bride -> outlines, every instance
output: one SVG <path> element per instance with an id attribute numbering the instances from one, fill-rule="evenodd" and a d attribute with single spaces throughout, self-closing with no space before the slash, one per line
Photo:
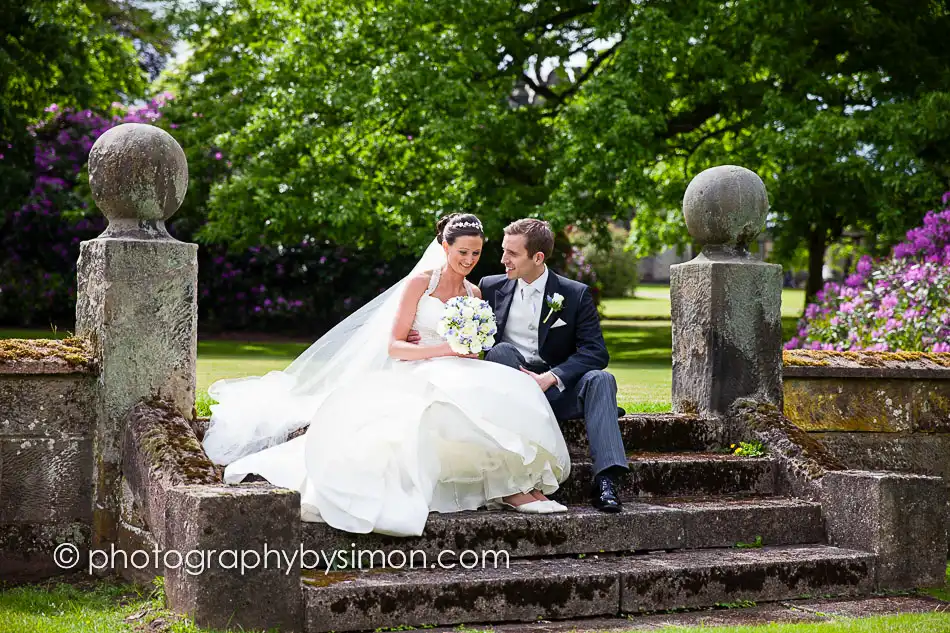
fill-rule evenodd
<path id="1" fill-rule="evenodd" d="M 202 444 L 212 461 L 226 465 L 225 482 L 237 483 L 253 472 L 277 486 L 300 491 L 302 520 L 322 522 L 351 533 L 375 532 L 400 536 L 421 535 L 430 511 L 454 512 L 488 506 L 530 513 L 566 512 L 566 507 L 546 498 L 569 474 L 571 459 L 548 399 L 530 376 L 506 366 L 455 353 L 435 331 L 447 300 L 462 295 L 480 297 L 480 290 L 465 278 L 480 258 L 484 239 L 481 222 L 472 214 L 452 214 L 438 222 L 437 237 L 408 276 L 327 333 L 283 371 L 260 377 L 218 381 L 208 391 L 216 403 Z M 406 342 L 411 329 L 422 337 L 418 343 Z M 306 432 L 286 442 L 289 434 L 306 426 Z"/>

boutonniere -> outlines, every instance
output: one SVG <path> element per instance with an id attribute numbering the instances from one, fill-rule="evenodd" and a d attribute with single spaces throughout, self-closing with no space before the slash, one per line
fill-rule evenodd
<path id="1" fill-rule="evenodd" d="M 550 317 L 554 312 L 558 312 L 562 310 L 564 298 L 561 294 L 555 293 L 553 296 L 549 294 L 546 298 L 546 302 L 549 308 L 549 311 L 543 322 L 546 323 Z"/>

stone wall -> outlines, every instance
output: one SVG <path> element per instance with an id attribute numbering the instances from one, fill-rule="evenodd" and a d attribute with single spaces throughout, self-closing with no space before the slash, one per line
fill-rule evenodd
<path id="1" fill-rule="evenodd" d="M 797 426 L 816 438 L 849 467 L 870 470 L 888 470 L 940 476 L 950 483 L 950 354 L 892 353 L 871 352 L 847 353 L 795 351 L 785 353 L 784 382 L 784 414 Z"/>
<path id="2" fill-rule="evenodd" d="M 833 352 L 796 350 L 784 352 L 784 415 L 848 468 L 872 471 L 892 471 L 942 477 L 950 490 L 950 354 L 932 354 L 908 352 Z"/>
<path id="3" fill-rule="evenodd" d="M 53 552 L 59 543 L 72 543 L 81 557 L 88 551 L 92 517 L 94 404 L 97 372 L 85 344 L 76 339 L 61 341 L 0 340 L 0 579 L 13 582 L 36 580 L 61 572 L 53 560 Z"/>

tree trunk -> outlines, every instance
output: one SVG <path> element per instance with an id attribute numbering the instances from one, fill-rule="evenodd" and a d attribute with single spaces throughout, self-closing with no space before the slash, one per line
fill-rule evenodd
<path id="1" fill-rule="evenodd" d="M 822 275 L 825 254 L 827 245 L 826 232 L 825 227 L 814 227 L 809 230 L 808 237 L 808 276 L 805 289 L 805 304 L 813 302 L 816 294 L 823 287 L 824 281 Z"/>

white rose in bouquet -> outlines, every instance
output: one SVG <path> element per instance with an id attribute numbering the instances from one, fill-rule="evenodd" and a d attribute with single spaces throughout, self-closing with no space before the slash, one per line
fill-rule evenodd
<path id="1" fill-rule="evenodd" d="M 494 335 L 497 331 L 495 316 L 488 303 L 477 298 L 464 296 L 451 299 L 447 302 L 443 315 L 437 326 L 437 331 L 449 344 L 453 351 L 460 354 L 477 354 L 494 346 Z"/>

